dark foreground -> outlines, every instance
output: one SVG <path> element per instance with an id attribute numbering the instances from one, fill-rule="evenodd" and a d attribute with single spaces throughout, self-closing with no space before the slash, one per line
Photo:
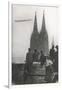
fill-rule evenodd
<path id="1" fill-rule="evenodd" d="M 24 71 L 24 65 L 26 64 L 12 64 L 12 83 L 13 85 L 26 84 L 34 84 L 47 83 L 45 79 L 46 74 L 46 70 L 44 65 L 42 68 L 40 64 L 33 64 L 31 73 L 30 74 L 26 74 L 25 76 Z"/>

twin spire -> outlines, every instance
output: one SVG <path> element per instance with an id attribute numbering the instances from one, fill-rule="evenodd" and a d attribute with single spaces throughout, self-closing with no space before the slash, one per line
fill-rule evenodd
<path id="1" fill-rule="evenodd" d="M 35 15 L 34 24 L 33 31 L 31 37 L 30 43 L 30 47 L 33 51 L 35 49 L 39 50 L 37 51 L 42 50 L 45 55 L 47 55 L 49 50 L 48 47 L 48 36 L 45 25 L 45 22 L 44 11 L 43 14 L 42 27 L 40 33 L 38 31 L 37 22 L 36 13 L 35 11 Z"/>
<path id="2" fill-rule="evenodd" d="M 36 13 L 35 11 L 35 15 L 34 24 L 34 29 L 33 27 L 34 32 L 38 32 L 37 21 Z M 45 22 L 44 11 L 43 14 L 42 26 L 41 30 L 43 30 L 43 28 L 46 29 L 45 26 Z M 41 31 L 40 30 L 40 32 L 41 32 Z"/>

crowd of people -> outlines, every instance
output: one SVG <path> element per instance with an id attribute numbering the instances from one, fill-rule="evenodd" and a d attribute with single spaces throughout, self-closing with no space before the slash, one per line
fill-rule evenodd
<path id="1" fill-rule="evenodd" d="M 40 62 L 41 67 L 43 67 L 44 64 L 46 68 L 46 76 L 45 80 L 49 82 L 51 81 L 51 77 L 53 73 L 54 72 L 58 73 L 58 46 L 54 47 L 54 45 L 53 45 L 49 52 L 49 55 L 47 56 L 45 56 L 42 50 L 39 52 L 38 53 L 37 48 L 36 50 L 35 48 L 33 53 L 32 51 L 29 47 L 27 54 L 26 55 L 26 61 L 24 70 L 25 72 L 25 76 L 26 74 L 26 72 L 30 74 L 31 72 L 32 66 L 34 61 L 35 62 Z M 53 80 L 53 82 L 56 82 L 54 81 L 58 79 L 58 75 L 56 75 L 56 76 Z"/>

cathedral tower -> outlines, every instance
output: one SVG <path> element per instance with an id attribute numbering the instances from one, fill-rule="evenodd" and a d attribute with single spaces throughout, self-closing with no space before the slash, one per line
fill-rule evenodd
<path id="1" fill-rule="evenodd" d="M 33 31 L 31 37 L 30 43 L 30 47 L 32 50 L 37 49 L 39 51 L 41 51 L 42 50 L 44 54 L 44 55 L 48 55 L 49 51 L 48 38 L 48 36 L 45 25 L 45 19 L 44 14 L 43 12 L 43 17 L 41 30 L 40 33 L 38 32 L 37 23 L 36 12 L 35 15 L 34 24 Z"/>
<path id="2" fill-rule="evenodd" d="M 30 43 L 30 47 L 32 50 L 37 49 L 38 49 L 39 45 L 39 36 L 37 24 L 37 20 L 36 13 L 35 14 L 34 24 L 33 31 L 31 37 Z"/>
<path id="3" fill-rule="evenodd" d="M 41 30 L 39 36 L 39 50 L 42 50 L 44 54 L 44 55 L 48 55 L 49 50 L 48 41 L 48 36 L 45 25 L 45 19 L 44 14 L 43 12 L 43 17 Z"/>

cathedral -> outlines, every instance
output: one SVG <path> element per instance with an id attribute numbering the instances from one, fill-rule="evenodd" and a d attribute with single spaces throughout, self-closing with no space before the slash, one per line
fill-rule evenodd
<path id="1" fill-rule="evenodd" d="M 38 33 L 37 21 L 36 12 L 35 15 L 34 24 L 33 31 L 31 37 L 30 43 L 30 47 L 32 50 L 37 49 L 37 51 L 41 51 L 42 50 L 45 56 L 47 56 L 49 52 L 49 49 L 48 46 L 49 48 L 48 43 L 48 35 L 45 24 L 45 20 L 44 13 L 43 14 L 42 26 L 39 34 L 39 31 Z"/>

